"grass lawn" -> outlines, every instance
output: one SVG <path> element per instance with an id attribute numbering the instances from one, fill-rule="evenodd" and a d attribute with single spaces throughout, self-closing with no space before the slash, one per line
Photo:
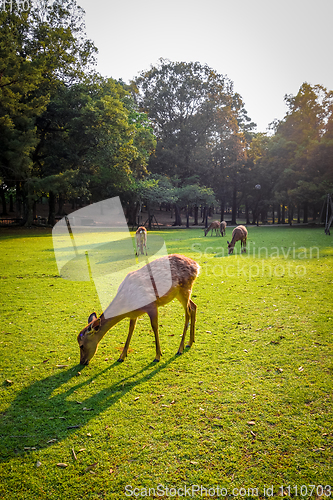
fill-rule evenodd
<path id="1" fill-rule="evenodd" d="M 279 495 L 281 484 L 286 498 L 329 498 L 333 480 L 332 454 L 333 440 L 332 373 L 333 307 L 333 236 L 325 236 L 323 228 L 249 227 L 247 254 L 227 256 L 227 239 L 231 240 L 231 228 L 227 228 L 227 237 L 204 236 L 200 229 L 157 231 L 165 240 L 169 253 L 181 253 L 193 258 L 201 265 L 201 272 L 194 286 L 192 298 L 198 307 L 195 345 L 181 356 L 176 356 L 184 321 L 184 311 L 177 301 L 159 310 L 160 339 L 163 355 L 160 364 L 154 364 L 155 349 L 148 316 L 139 319 L 125 363 L 116 363 L 128 332 L 128 320 L 121 322 L 104 337 L 95 356 L 88 367 L 80 366 L 76 337 L 92 311 L 102 312 L 93 282 L 68 281 L 59 277 L 53 251 L 51 231 L 43 229 L 20 230 L 0 229 L 0 269 L 2 308 L 0 333 L 1 367 L 0 390 L 0 498 L 6 500 L 59 500 L 136 498 L 203 497 L 214 498 L 266 498 Z"/>

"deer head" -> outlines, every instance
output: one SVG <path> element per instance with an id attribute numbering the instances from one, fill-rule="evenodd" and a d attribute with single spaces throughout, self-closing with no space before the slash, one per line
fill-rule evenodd
<path id="1" fill-rule="evenodd" d="M 80 349 L 80 364 L 84 365 L 88 365 L 91 359 L 97 351 L 98 344 L 100 339 L 96 335 L 100 328 L 100 318 L 98 318 L 95 312 L 89 316 L 88 320 L 88 324 L 79 334 L 77 338 Z"/>

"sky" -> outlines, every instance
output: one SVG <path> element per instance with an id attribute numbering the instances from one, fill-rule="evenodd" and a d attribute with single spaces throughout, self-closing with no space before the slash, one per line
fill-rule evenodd
<path id="1" fill-rule="evenodd" d="M 175 62 L 198 62 L 205 64 L 234 82 L 234 91 L 241 95 L 249 117 L 256 123 L 258 132 L 266 132 L 269 124 L 275 119 L 282 120 L 288 110 L 283 100 L 286 94 L 296 95 L 302 83 L 307 82 L 312 85 L 319 84 L 333 91 L 333 0 L 197 0 L 76 0 L 86 13 L 86 25 L 88 38 L 92 39 L 99 51 L 97 69 L 103 76 L 122 80 L 127 83 L 143 71 L 148 69 L 162 58 Z"/>

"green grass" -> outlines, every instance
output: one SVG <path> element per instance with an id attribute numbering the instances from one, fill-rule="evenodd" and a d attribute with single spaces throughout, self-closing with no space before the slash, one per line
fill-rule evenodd
<path id="1" fill-rule="evenodd" d="M 130 484 L 143 497 L 147 489 L 163 485 L 164 498 L 168 498 L 167 488 L 200 485 L 204 488 L 226 488 L 231 499 L 233 488 L 245 488 L 247 498 L 258 498 L 249 488 L 258 488 L 259 497 L 264 499 L 264 488 L 273 485 L 275 497 L 281 484 L 285 486 L 286 497 L 296 497 L 294 486 L 298 486 L 298 498 L 301 485 L 332 485 L 333 410 L 332 406 L 333 270 L 332 236 L 326 236 L 322 228 L 249 227 L 248 254 L 226 256 L 227 239 L 231 240 L 231 229 L 227 227 L 227 238 L 204 236 L 201 229 L 158 231 L 165 240 L 169 253 L 181 253 L 193 258 L 201 265 L 201 272 L 194 286 L 193 299 L 198 307 L 195 345 L 181 356 L 176 356 L 184 321 L 183 311 L 178 301 L 160 309 L 159 320 L 163 357 L 159 364 L 153 364 L 155 349 L 148 317 L 139 320 L 126 361 L 120 365 L 116 361 L 127 335 L 128 321 L 121 322 L 104 337 L 89 367 L 80 367 L 76 337 L 92 311 L 102 312 L 93 283 L 68 281 L 58 277 L 50 231 L 2 229 L 0 233 L 0 269 L 2 308 L 0 335 L 1 362 L 0 451 L 0 499 L 35 500 L 126 499 L 125 487 Z M 311 496 L 327 498 L 319 489 Z M 57 463 L 67 463 L 67 468 L 58 468 Z"/>

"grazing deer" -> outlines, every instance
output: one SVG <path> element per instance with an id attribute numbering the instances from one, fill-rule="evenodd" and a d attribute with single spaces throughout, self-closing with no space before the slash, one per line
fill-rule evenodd
<path id="1" fill-rule="evenodd" d="M 211 223 L 207 229 L 205 229 L 205 236 L 207 236 L 208 232 L 211 231 L 211 237 L 214 230 L 217 237 L 218 233 L 218 232 L 220 228 L 220 222 L 216 221 L 215 221 Z"/>
<path id="2" fill-rule="evenodd" d="M 147 256 L 147 231 L 145 227 L 141 226 L 136 230 L 135 238 L 136 237 L 136 254 L 138 257 L 139 253 L 143 255 L 144 255 L 143 247 L 144 249 L 145 247 L 146 254 Z"/>
<path id="3" fill-rule="evenodd" d="M 227 241 L 228 245 L 228 254 L 232 254 L 236 242 L 240 240 L 241 242 L 241 252 L 245 252 L 246 254 L 246 241 L 248 233 L 246 227 L 242 225 L 235 227 L 232 233 L 232 238 L 231 242 Z M 242 249 L 243 245 L 245 247 Z"/>
<path id="4" fill-rule="evenodd" d="M 97 350 L 98 344 L 110 328 L 125 318 L 129 318 L 130 322 L 128 335 L 125 345 L 118 361 L 124 361 L 138 317 L 145 313 L 149 315 L 152 328 L 155 336 L 156 354 L 154 361 L 159 362 L 161 355 L 158 330 L 158 308 L 177 298 L 185 309 L 185 323 L 182 337 L 177 354 L 183 354 L 186 332 L 190 321 L 190 338 L 188 346 L 190 348 L 195 340 L 196 305 L 190 298 L 194 282 L 199 273 L 200 266 L 193 260 L 182 255 L 172 254 L 155 260 L 139 269 L 128 274 L 120 285 L 115 297 L 98 319 L 95 312 L 89 316 L 88 324 L 80 333 L 77 338 L 80 349 L 80 364 L 88 365 Z M 162 296 L 158 295 L 157 289 L 169 281 L 171 286 Z M 149 296 L 150 293 L 151 301 L 147 300 L 145 305 L 138 307 L 138 297 Z M 153 286 L 155 299 L 151 295 Z"/>
<path id="5" fill-rule="evenodd" d="M 222 238 L 225 235 L 226 231 L 226 227 L 227 225 L 225 221 L 221 221 L 220 226 L 220 231 Z"/>

